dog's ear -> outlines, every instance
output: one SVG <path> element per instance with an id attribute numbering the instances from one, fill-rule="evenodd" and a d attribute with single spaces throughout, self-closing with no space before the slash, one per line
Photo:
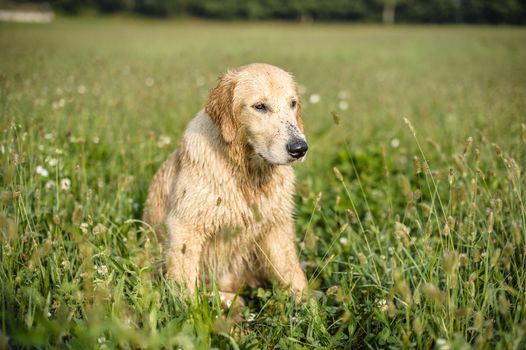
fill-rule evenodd
<path id="1" fill-rule="evenodd" d="M 234 95 L 235 81 L 233 72 L 228 71 L 220 78 L 218 84 L 210 92 L 208 100 L 204 111 L 209 115 L 217 126 L 225 142 L 229 143 L 233 141 L 236 135 L 237 130 L 234 112 Z"/>

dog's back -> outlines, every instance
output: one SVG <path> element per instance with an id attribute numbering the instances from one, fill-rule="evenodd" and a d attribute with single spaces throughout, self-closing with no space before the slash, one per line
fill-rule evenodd
<path id="1" fill-rule="evenodd" d="M 143 221 L 154 229 L 159 239 L 164 239 L 162 232 L 162 228 L 168 209 L 170 188 L 177 171 L 177 150 L 175 150 L 162 165 L 153 178 L 150 185 L 143 215 Z"/>

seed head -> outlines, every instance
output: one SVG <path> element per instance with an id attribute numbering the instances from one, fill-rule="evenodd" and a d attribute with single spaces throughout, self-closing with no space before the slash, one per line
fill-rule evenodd
<path id="1" fill-rule="evenodd" d="M 455 208 L 460 205 L 464 204 L 466 200 L 465 187 L 464 183 L 462 182 L 458 182 L 454 187 L 452 193 L 451 200 L 453 208 Z"/>
<path id="2" fill-rule="evenodd" d="M 79 225 L 81 222 L 83 215 L 83 209 L 82 205 L 76 203 L 75 208 L 72 214 L 71 220 L 73 224 Z"/>
<path id="3" fill-rule="evenodd" d="M 356 214 L 351 210 L 350 209 L 346 209 L 346 212 L 348 216 L 350 221 L 354 224 L 358 223 L 358 219 Z"/>
<path id="4" fill-rule="evenodd" d="M 338 168 L 334 167 L 333 170 L 334 173 L 336 177 L 339 181 L 343 182 L 343 177 L 341 173 Z"/>
<path id="5" fill-rule="evenodd" d="M 341 121 L 341 117 L 334 111 L 331 112 L 333 119 L 334 123 L 337 125 L 339 125 Z"/>
<path id="6" fill-rule="evenodd" d="M 471 135 L 467 140 L 465 145 L 463 153 L 464 157 L 468 154 L 470 153 L 473 139 L 472 139 Z"/>
<path id="7" fill-rule="evenodd" d="M 428 220 L 426 224 L 425 231 L 426 236 L 428 237 L 432 235 L 433 229 L 433 222 L 432 220 Z"/>
<path id="8" fill-rule="evenodd" d="M 413 325 L 413 329 L 417 335 L 418 336 L 420 336 L 422 334 L 424 327 L 424 326 L 420 318 L 418 317 L 417 317 L 413 320 L 412 327 Z"/>
<path id="9" fill-rule="evenodd" d="M 421 164 L 419 159 L 418 156 L 415 155 L 413 158 L 413 162 L 414 168 L 417 174 L 420 174 L 422 171 Z"/>
<path id="10" fill-rule="evenodd" d="M 464 178 L 467 174 L 467 168 L 466 164 L 465 159 L 462 155 L 458 154 L 454 154 L 456 155 L 453 155 L 453 160 L 458 170 Z"/>
<path id="11" fill-rule="evenodd" d="M 508 271 L 510 270 L 511 266 L 511 259 L 515 248 L 514 247 L 509 241 L 504 247 L 502 253 L 502 259 L 504 266 L 504 268 Z"/>
<path id="12" fill-rule="evenodd" d="M 398 222 L 395 222 L 395 234 L 399 237 L 405 236 L 409 236 L 410 232 L 410 230 L 407 226 L 402 223 Z"/>
<path id="13" fill-rule="evenodd" d="M 399 183 L 400 189 L 402 193 L 405 197 L 408 202 L 410 202 L 412 198 L 412 194 L 411 185 L 408 178 L 406 176 L 402 175 L 399 178 Z"/>
<path id="14" fill-rule="evenodd" d="M 491 268 L 493 268 L 497 265 L 501 255 L 501 249 L 499 248 L 497 248 L 494 253 L 492 257 L 491 256 L 490 264 Z"/>
<path id="15" fill-rule="evenodd" d="M 360 252 L 361 253 L 357 253 L 359 254 L 357 255 L 360 262 L 360 264 L 365 265 L 367 260 L 364 254 Z"/>
<path id="16" fill-rule="evenodd" d="M 410 121 L 406 118 L 403 118 L 405 123 L 413 135 L 414 136 L 416 136 L 416 132 Z"/>
<path id="17" fill-rule="evenodd" d="M 319 192 L 317 195 L 316 200 L 315 198 L 314 208 L 317 208 L 320 201 L 322 197 L 322 192 Z"/>
<path id="18" fill-rule="evenodd" d="M 446 222 L 442 231 L 442 235 L 447 236 L 449 236 L 451 231 L 448 223 Z"/>
<path id="19" fill-rule="evenodd" d="M 444 252 L 443 259 L 443 268 L 446 275 L 453 275 L 455 272 L 457 266 L 458 258 L 458 253 L 454 251 L 450 251 L 448 252 Z"/>
<path id="20" fill-rule="evenodd" d="M 424 216 L 427 218 L 431 215 L 432 211 L 432 208 L 427 204 L 422 202 L 418 204 Z"/>
<path id="21" fill-rule="evenodd" d="M 507 163 L 510 175 L 510 179 L 515 183 L 517 183 L 520 181 L 521 173 L 521 169 L 517 163 L 513 158 L 509 158 Z"/>
<path id="22" fill-rule="evenodd" d="M 492 233 L 493 232 L 494 220 L 494 215 L 492 211 L 490 211 L 488 215 L 487 224 L 487 231 L 488 233 Z"/>
<path id="23" fill-rule="evenodd" d="M 498 157 L 501 157 L 503 152 L 502 153 L 502 149 L 495 143 L 492 143 L 492 147 L 495 153 Z"/>
<path id="24" fill-rule="evenodd" d="M 522 240 L 522 236 L 518 225 L 515 221 L 512 221 L 511 225 L 511 229 L 514 241 L 514 242 L 516 245 L 520 245 Z"/>
<path id="25" fill-rule="evenodd" d="M 510 303 L 503 292 L 502 291 L 499 295 L 498 299 L 499 305 L 499 312 L 504 315 L 507 315 L 509 312 L 511 305 Z"/>
<path id="26" fill-rule="evenodd" d="M 443 292 L 436 286 L 430 283 L 425 283 L 421 288 L 422 294 L 428 299 L 432 302 L 438 305 L 442 305 L 444 303 L 445 297 Z"/>

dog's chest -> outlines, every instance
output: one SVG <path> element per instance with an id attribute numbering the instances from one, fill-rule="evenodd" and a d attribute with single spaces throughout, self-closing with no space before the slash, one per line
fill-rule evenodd
<path id="1" fill-rule="evenodd" d="M 212 234 L 243 234 L 243 232 L 258 234 L 274 225 L 280 225 L 291 216 L 293 208 L 292 205 L 292 184 L 284 183 L 280 183 L 265 191 L 252 190 L 248 193 L 239 188 L 236 184 L 224 185 L 217 193 L 216 205 L 213 209 L 207 225 Z"/>
<path id="2" fill-rule="evenodd" d="M 293 204 L 293 175 L 279 176 L 276 181 L 271 183 L 265 188 L 252 188 L 248 191 L 239 185 L 235 178 L 225 175 L 229 173 L 221 171 L 208 178 L 200 176 L 184 176 L 177 186 L 175 206 L 175 214 L 186 222 L 191 224 L 210 237 L 218 235 L 234 235 L 250 233 L 257 234 L 274 225 L 280 225 L 292 218 Z"/>

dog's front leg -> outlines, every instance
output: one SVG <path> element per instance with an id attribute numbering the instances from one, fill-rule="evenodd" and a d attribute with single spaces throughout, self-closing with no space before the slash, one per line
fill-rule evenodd
<path id="1" fill-rule="evenodd" d="M 192 225 L 188 225 L 173 217 L 168 217 L 166 223 L 168 230 L 168 245 L 166 251 L 167 277 L 188 288 L 191 293 L 195 292 L 196 285 L 198 281 L 199 275 L 200 258 L 202 249 L 202 237 L 199 231 L 195 229 Z"/>
<path id="2" fill-rule="evenodd" d="M 282 227 L 274 227 L 262 237 L 261 246 L 263 255 L 262 259 L 265 263 L 266 269 L 269 277 L 277 279 L 283 287 L 290 288 L 299 295 L 306 291 L 307 287 L 307 282 L 305 274 L 301 268 L 294 241 L 294 230 L 292 222 Z"/>

